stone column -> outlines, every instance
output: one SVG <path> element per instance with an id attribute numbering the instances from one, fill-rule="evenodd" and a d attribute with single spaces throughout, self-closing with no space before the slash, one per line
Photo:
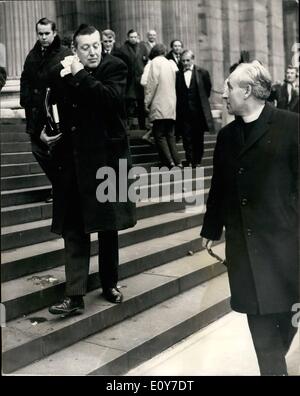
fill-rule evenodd
<path id="1" fill-rule="evenodd" d="M 222 102 L 222 95 L 224 83 L 223 46 L 223 36 L 222 13 L 222 0 L 211 0 L 203 5 L 203 11 L 206 16 L 207 34 L 206 40 L 202 44 L 200 47 L 200 57 L 201 61 L 199 65 L 203 65 L 210 73 L 212 81 L 212 89 L 213 89 L 210 100 L 213 108 L 217 108 L 221 106 Z"/>
<path id="2" fill-rule="evenodd" d="M 20 77 L 25 59 L 26 56 L 35 43 L 36 40 L 35 25 L 40 18 L 45 17 L 55 20 L 56 16 L 55 9 L 55 1 L 4 1 L 4 33 L 6 49 L 6 55 L 7 71 L 9 79 L 16 79 Z"/>
<path id="3" fill-rule="evenodd" d="M 268 0 L 267 7 L 268 15 L 267 13 L 268 26 L 267 24 L 268 34 L 268 45 L 269 51 L 268 56 L 269 70 L 271 74 L 274 81 L 278 80 L 282 80 L 284 75 L 284 50 L 283 27 L 283 12 L 282 0 Z"/>
<path id="4" fill-rule="evenodd" d="M 222 0 L 222 21 L 223 45 L 224 67 L 224 77 L 226 78 L 229 74 L 229 70 L 230 66 L 237 62 L 240 57 L 240 40 L 239 19 L 239 0 Z"/>
<path id="5" fill-rule="evenodd" d="M 194 0 L 162 0 L 162 13 L 163 33 L 164 43 L 168 46 L 173 39 L 180 39 L 183 43 L 185 49 L 189 49 L 193 51 L 195 55 L 195 59 L 199 64 L 199 42 L 198 19 L 198 10 L 197 6 L 200 1 Z"/>
<path id="6" fill-rule="evenodd" d="M 119 45 L 123 44 L 127 37 L 127 32 L 131 29 L 136 29 L 140 34 L 142 40 L 146 40 L 146 32 L 152 29 L 156 30 L 159 43 L 163 40 L 162 33 L 162 23 L 161 0 L 110 0 L 110 19 L 111 27 L 116 33 L 116 38 Z M 163 4 L 166 0 L 162 0 Z"/>
<path id="7" fill-rule="evenodd" d="M 240 49 L 249 51 L 251 60 L 256 59 L 260 61 L 265 65 L 268 66 L 269 58 L 267 22 L 267 4 L 268 0 L 239 0 L 240 12 L 239 11 L 240 20 L 240 32 L 242 32 L 240 39 Z"/>

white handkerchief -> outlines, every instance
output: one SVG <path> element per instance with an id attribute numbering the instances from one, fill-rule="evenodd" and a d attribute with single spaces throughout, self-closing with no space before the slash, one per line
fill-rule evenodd
<path id="1" fill-rule="evenodd" d="M 61 62 L 61 64 L 65 67 L 69 66 L 71 65 L 73 61 L 75 56 L 73 55 L 69 55 L 71 56 L 66 56 Z"/>
<path id="2" fill-rule="evenodd" d="M 63 69 L 62 69 L 60 73 L 61 77 L 63 77 L 71 73 L 71 67 L 69 66 L 67 66 Z"/>

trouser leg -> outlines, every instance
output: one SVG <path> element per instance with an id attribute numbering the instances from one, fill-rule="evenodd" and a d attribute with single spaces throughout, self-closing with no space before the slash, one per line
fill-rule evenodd
<path id="1" fill-rule="evenodd" d="M 193 163 L 196 164 L 200 164 L 203 156 L 204 150 L 204 130 L 195 123 L 193 125 L 193 133 L 192 131 L 193 139 Z"/>
<path id="2" fill-rule="evenodd" d="M 287 368 L 285 358 L 285 348 L 283 343 L 278 321 L 278 317 L 275 313 L 271 315 L 247 315 L 248 319 L 248 323 L 256 353 L 261 375 L 287 375 Z"/>
<path id="3" fill-rule="evenodd" d="M 295 335 L 296 335 L 298 328 L 293 326 L 292 323 L 292 317 L 294 314 L 294 312 L 287 312 L 289 313 L 278 314 L 279 328 L 281 336 L 285 351 L 285 354 L 287 354 L 289 350 Z"/>
<path id="4" fill-rule="evenodd" d="M 157 147 L 160 159 L 163 165 L 169 166 L 173 161 L 167 141 L 165 133 L 165 121 L 167 120 L 155 120 L 153 123 L 153 133 Z"/>
<path id="5" fill-rule="evenodd" d="M 70 204 L 65 215 L 62 235 L 64 240 L 65 248 L 64 252 L 65 254 L 66 289 L 66 296 L 75 296 L 84 295 L 87 290 L 87 286 L 89 270 L 90 250 L 90 235 L 84 232 L 84 225 L 79 195 L 76 184 L 76 179 L 74 179 L 72 186 L 72 192 L 70 192 Z"/>
<path id="6" fill-rule="evenodd" d="M 191 124 L 189 120 L 187 119 L 183 121 L 183 125 L 182 136 L 183 145 L 185 152 L 186 161 L 189 163 L 192 163 L 192 156 L 193 150 L 192 135 Z"/>
<path id="7" fill-rule="evenodd" d="M 83 232 L 83 230 L 75 229 L 68 229 L 64 231 L 63 235 L 65 246 L 65 261 L 66 283 L 66 296 L 77 296 L 86 294 L 89 270 L 90 250 L 90 235 Z"/>
<path id="8" fill-rule="evenodd" d="M 144 98 L 142 98 L 137 100 L 137 111 L 139 128 L 143 130 L 146 129 L 146 118 L 144 104 Z"/>
<path id="9" fill-rule="evenodd" d="M 102 287 L 104 289 L 112 288 L 117 286 L 118 280 L 119 251 L 118 242 L 118 231 L 102 231 L 98 233 L 99 249 L 99 254 L 98 258 L 99 262 L 99 274 Z"/>
<path id="10" fill-rule="evenodd" d="M 177 150 L 176 143 L 175 132 L 174 125 L 174 121 L 172 120 L 166 120 L 166 128 L 165 132 L 169 149 L 170 152 L 173 159 L 173 162 L 177 165 L 181 163 L 180 158 Z"/>

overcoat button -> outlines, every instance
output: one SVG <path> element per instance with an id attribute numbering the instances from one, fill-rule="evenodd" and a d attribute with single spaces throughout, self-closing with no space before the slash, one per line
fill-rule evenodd
<path id="1" fill-rule="evenodd" d="M 76 127 L 74 126 L 72 126 L 71 129 L 72 132 L 75 132 L 76 131 Z"/>
<path id="2" fill-rule="evenodd" d="M 243 198 L 241 202 L 242 207 L 243 206 L 246 206 L 248 204 L 248 200 L 245 198 Z"/>

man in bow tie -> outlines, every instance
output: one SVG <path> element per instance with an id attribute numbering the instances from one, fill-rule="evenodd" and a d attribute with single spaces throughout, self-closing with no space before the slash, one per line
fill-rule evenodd
<path id="1" fill-rule="evenodd" d="M 211 81 L 208 71 L 195 65 L 193 52 L 189 50 L 184 50 L 181 56 L 181 62 L 183 66 L 183 70 L 178 72 L 177 79 L 177 129 L 181 131 L 186 157 L 187 166 L 200 166 L 204 150 L 204 131 L 214 131 L 212 115 L 209 100 L 211 88 Z"/>

